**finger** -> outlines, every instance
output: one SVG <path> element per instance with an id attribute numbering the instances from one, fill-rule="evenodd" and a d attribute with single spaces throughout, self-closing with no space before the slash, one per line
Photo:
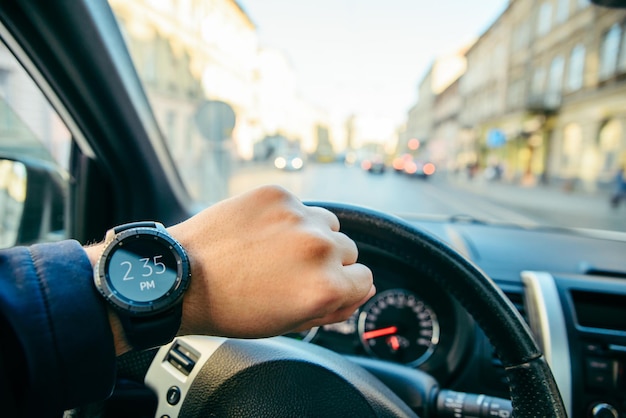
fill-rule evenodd
<path id="1" fill-rule="evenodd" d="M 344 294 L 344 301 L 336 308 L 328 310 L 317 317 L 310 319 L 299 325 L 296 329 L 298 331 L 306 330 L 312 327 L 343 321 L 349 318 L 352 313 L 356 310 L 374 295 L 376 291 L 371 270 L 363 264 L 356 263 L 349 266 L 343 267 L 344 275 L 342 282 L 346 287 Z"/>
<path id="2" fill-rule="evenodd" d="M 343 267 L 343 274 L 344 272 L 346 286 L 351 286 L 351 291 L 341 308 L 355 304 L 364 303 L 372 294 L 372 289 L 376 290 L 373 283 L 373 273 L 368 267 L 360 263 L 354 263 Z"/>
<path id="3" fill-rule="evenodd" d="M 338 245 L 341 257 L 342 265 L 347 266 L 356 263 L 358 256 L 358 249 L 356 243 L 346 235 L 340 232 L 336 232 L 334 236 L 335 241 Z"/>
<path id="4" fill-rule="evenodd" d="M 349 319 L 361 305 L 371 298 L 375 294 L 376 290 L 373 284 L 369 293 L 357 303 L 340 309 L 328 314 L 323 317 L 314 319 L 307 322 L 297 329 L 297 331 L 303 331 L 318 326 L 345 321 Z"/>
<path id="5" fill-rule="evenodd" d="M 340 223 L 336 215 L 328 210 L 321 207 L 313 206 L 307 206 L 310 215 L 320 219 L 325 223 L 330 226 L 331 230 L 337 232 L 340 228 Z"/>

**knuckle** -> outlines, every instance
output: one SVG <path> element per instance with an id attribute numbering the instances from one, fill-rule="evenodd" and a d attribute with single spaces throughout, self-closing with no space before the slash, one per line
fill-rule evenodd
<path id="1" fill-rule="evenodd" d="M 286 201 L 295 199 L 293 195 L 286 189 L 281 186 L 277 185 L 265 185 L 256 189 L 255 192 L 260 198 L 269 201 Z"/>
<path id="2" fill-rule="evenodd" d="M 322 259 L 328 257 L 334 250 L 335 244 L 330 237 L 320 232 L 307 231 L 302 238 L 303 242 L 304 253 L 309 257 L 316 259 Z"/>

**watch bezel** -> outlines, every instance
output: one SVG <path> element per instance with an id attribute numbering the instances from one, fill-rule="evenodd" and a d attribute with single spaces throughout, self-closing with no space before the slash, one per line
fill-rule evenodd
<path id="1" fill-rule="evenodd" d="M 188 257 L 183 247 L 164 230 L 152 227 L 139 226 L 118 232 L 106 246 L 94 270 L 94 281 L 97 289 L 116 310 L 129 316 L 150 316 L 167 310 L 180 301 L 189 284 L 190 278 L 190 270 Z M 151 239 L 159 242 L 171 251 L 176 261 L 177 268 L 174 282 L 168 291 L 160 297 L 151 301 L 139 301 L 133 300 L 121 294 L 112 283 L 108 269 L 109 263 L 114 252 L 123 247 L 124 243 L 137 239 Z"/>

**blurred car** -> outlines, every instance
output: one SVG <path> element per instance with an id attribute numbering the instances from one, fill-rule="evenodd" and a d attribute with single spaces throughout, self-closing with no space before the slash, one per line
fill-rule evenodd
<path id="1" fill-rule="evenodd" d="M 361 164 L 361 168 L 366 171 L 370 173 L 377 174 L 383 174 L 386 169 L 386 165 L 383 156 L 373 156 L 373 157 L 362 160 Z"/>
<path id="2" fill-rule="evenodd" d="M 411 160 L 405 162 L 403 169 L 403 172 L 409 176 L 416 177 L 423 179 L 427 179 L 435 173 L 436 169 L 435 165 L 431 162 L 425 162 L 411 159 Z"/>
<path id="3" fill-rule="evenodd" d="M 274 166 L 280 170 L 289 171 L 296 171 L 301 170 L 304 166 L 304 160 L 302 156 L 298 154 L 291 154 L 289 155 L 276 157 L 274 161 Z"/>
<path id="4" fill-rule="evenodd" d="M 405 169 L 405 166 L 413 160 L 413 159 L 412 155 L 411 155 L 407 153 L 401 155 L 394 158 L 392 164 L 392 166 L 396 172 L 401 173 L 403 173 Z"/>

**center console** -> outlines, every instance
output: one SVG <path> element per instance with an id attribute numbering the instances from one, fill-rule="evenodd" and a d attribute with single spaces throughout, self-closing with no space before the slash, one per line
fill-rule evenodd
<path id="1" fill-rule="evenodd" d="M 529 323 L 552 369 L 570 417 L 595 417 L 618 418 L 626 416 L 626 282 L 623 278 L 583 275 L 556 275 L 543 272 L 522 272 L 525 289 L 525 301 Z"/>

